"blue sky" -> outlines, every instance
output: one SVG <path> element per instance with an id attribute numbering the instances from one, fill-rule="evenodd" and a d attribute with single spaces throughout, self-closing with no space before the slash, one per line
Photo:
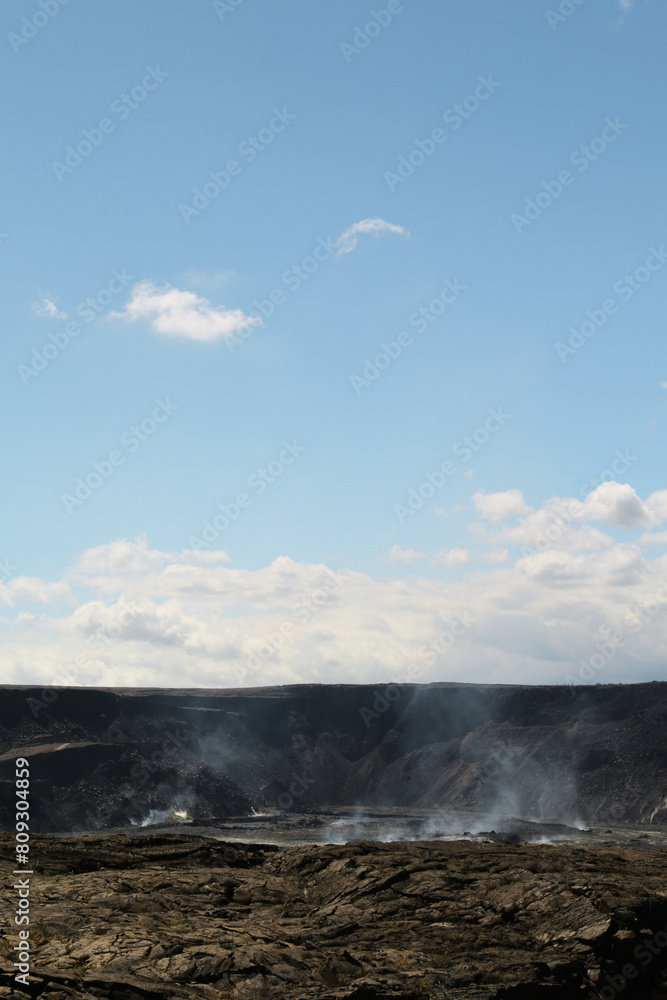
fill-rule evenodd
<path id="1" fill-rule="evenodd" d="M 63 669 L 125 601 L 141 602 L 129 624 L 69 674 L 73 683 L 209 684 L 379 679 L 398 677 L 465 610 L 478 621 L 417 678 L 563 683 L 656 593 L 665 574 L 664 389 L 665 213 L 664 7 L 654 0 L 532 4 L 511 12 L 495 2 L 272 2 L 268 0 L 114 3 L 44 0 L 2 8 L 0 37 L 4 127 L 0 259 L 4 331 L 1 343 L 5 478 L 0 610 L 2 681 L 58 683 Z M 662 678 L 665 628 L 659 613 L 626 644 L 616 646 L 594 678 L 603 681 Z M 349 574 L 314 615 L 247 669 L 254 650 L 323 580 Z M 571 521 L 544 534 L 565 509 Z"/>

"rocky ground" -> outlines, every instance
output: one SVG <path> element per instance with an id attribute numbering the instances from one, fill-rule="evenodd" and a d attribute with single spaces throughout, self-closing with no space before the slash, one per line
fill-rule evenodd
<path id="1" fill-rule="evenodd" d="M 32 843 L 31 911 L 32 971 L 29 987 L 15 987 L 12 965 L 17 934 L 13 921 L 15 902 L 11 889 L 3 893 L 5 935 L 0 955 L 0 997 L 7 1000 L 85 998 L 89 1000 L 149 1000 L 162 997 L 243 1000 L 277 998 L 378 1000 L 388 998 L 555 1000 L 578 997 L 667 999 L 667 858 L 664 852 L 615 846 L 437 841 L 280 847 L 223 842 L 209 837 L 153 834 L 140 836 L 35 837 Z M 12 839 L 4 834 L 0 840 L 6 887 L 12 886 Z"/>

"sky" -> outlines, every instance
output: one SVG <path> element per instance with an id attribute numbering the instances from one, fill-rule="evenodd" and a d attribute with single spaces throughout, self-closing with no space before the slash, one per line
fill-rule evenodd
<path id="1" fill-rule="evenodd" d="M 3 515 L 0 548 L 0 683 L 45 685 L 233 687 L 310 682 L 612 683 L 667 679 L 667 484 L 664 471 L 667 372 L 664 326 L 667 275 L 665 6 L 654 0 L 585 0 L 507 5 L 485 0 L 285 0 L 115 0 L 21 0 L 0 9 L 2 115 L 0 241 Z"/>

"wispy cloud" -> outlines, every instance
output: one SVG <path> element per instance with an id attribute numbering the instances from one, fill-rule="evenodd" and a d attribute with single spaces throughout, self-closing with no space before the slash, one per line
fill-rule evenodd
<path id="1" fill-rule="evenodd" d="M 469 551 L 459 548 L 455 548 L 450 550 L 442 550 L 434 555 L 431 559 L 431 564 L 435 566 L 441 565 L 453 568 L 462 566 L 467 564 L 469 560 Z"/>
<path id="2" fill-rule="evenodd" d="M 374 219 L 366 219 L 356 223 L 351 226 L 341 234 L 336 242 L 339 248 L 336 254 L 338 256 L 351 252 L 356 248 L 359 236 L 368 235 L 376 237 L 387 233 L 399 235 L 409 238 L 410 234 L 404 227 L 390 223 L 382 219 L 376 218 Z"/>
<path id="3" fill-rule="evenodd" d="M 194 293 L 169 286 L 158 288 L 149 281 L 143 281 L 134 286 L 130 300 L 123 311 L 110 313 L 111 317 L 133 322 L 149 319 L 152 330 L 162 335 L 179 337 L 202 342 L 211 342 L 230 337 L 250 326 L 263 323 L 259 317 L 248 316 L 239 309 L 216 308 L 206 299 Z"/>
<path id="4" fill-rule="evenodd" d="M 425 554 L 416 550 L 403 548 L 398 545 L 394 545 L 385 556 L 380 557 L 380 561 L 384 562 L 404 564 L 411 564 L 424 558 Z"/>
<path id="5" fill-rule="evenodd" d="M 74 598 L 68 583 L 62 581 L 50 582 L 45 582 L 38 578 L 21 576 L 13 578 L 6 584 L 0 583 L 0 605 L 5 605 L 9 607 L 16 607 L 23 603 L 48 605 L 61 603 L 65 601 L 73 602 Z"/>
<path id="6" fill-rule="evenodd" d="M 49 318 L 66 319 L 68 315 L 64 312 L 59 310 L 55 303 L 47 297 L 43 297 L 41 301 L 32 304 L 32 310 L 41 318 Z"/>
<path id="7" fill-rule="evenodd" d="M 443 507 L 442 508 L 438 507 L 435 508 L 435 513 L 439 516 L 444 517 L 448 517 L 460 512 L 464 510 L 464 505 L 460 503 L 455 503 L 451 509 L 449 510 Z"/>
<path id="8" fill-rule="evenodd" d="M 485 562 L 490 565 L 500 565 L 508 562 L 510 558 L 509 550 L 506 547 L 501 549 L 487 551 L 483 556 Z"/>

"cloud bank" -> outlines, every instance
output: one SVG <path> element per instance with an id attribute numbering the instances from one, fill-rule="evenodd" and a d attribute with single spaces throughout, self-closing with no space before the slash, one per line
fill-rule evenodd
<path id="1" fill-rule="evenodd" d="M 583 501 L 553 497 L 537 510 L 530 507 L 518 491 L 473 496 L 478 515 L 466 531 L 475 544 L 428 554 L 395 546 L 390 560 L 408 565 L 403 579 L 375 579 L 365 573 L 280 558 L 258 570 L 235 568 L 224 551 L 186 550 L 171 553 L 150 548 L 147 538 L 117 540 L 88 550 L 55 582 L 17 577 L 0 585 L 1 678 L 4 683 L 73 684 L 113 686 L 235 687 L 303 682 L 378 683 L 409 677 L 418 682 L 542 683 L 639 681 L 666 678 L 667 610 L 667 555 L 658 552 L 667 532 L 643 531 L 643 527 L 659 528 L 667 519 L 667 490 L 642 499 L 625 484 L 605 483 Z M 411 564 L 423 558 L 432 575 L 417 576 Z M 584 673 L 581 664 L 602 663 Z"/>

